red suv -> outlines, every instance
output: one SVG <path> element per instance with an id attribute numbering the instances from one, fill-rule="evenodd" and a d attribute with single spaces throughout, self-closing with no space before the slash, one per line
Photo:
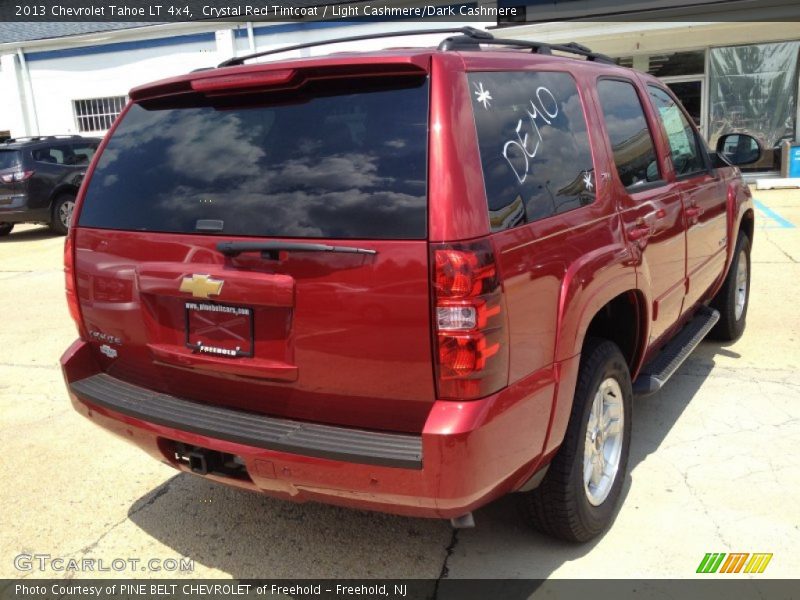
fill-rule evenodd
<path id="1" fill-rule="evenodd" d="M 741 335 L 747 308 L 753 213 L 751 195 L 733 164 L 757 160 L 760 148 L 748 135 L 724 136 L 718 152 L 710 152 L 680 104 L 657 78 L 625 69 L 577 44 L 557 46 L 496 38 L 466 27 L 434 49 L 403 49 L 247 64 L 249 57 L 131 90 L 129 103 L 99 149 L 81 189 L 65 251 L 67 299 L 81 335 L 61 360 L 75 410 L 176 468 L 228 484 L 298 501 L 312 500 L 414 516 L 450 518 L 457 527 L 472 524 L 471 511 L 509 492 L 519 492 L 524 515 L 542 530 L 566 539 L 587 541 L 611 522 L 625 477 L 634 394 L 656 392 L 709 331 L 726 340 Z"/>

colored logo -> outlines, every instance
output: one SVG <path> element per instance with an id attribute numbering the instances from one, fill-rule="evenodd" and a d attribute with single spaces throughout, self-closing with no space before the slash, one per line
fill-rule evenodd
<path id="1" fill-rule="evenodd" d="M 208 275 L 193 274 L 192 276 L 183 278 L 180 286 L 179 291 L 192 293 L 193 297 L 208 299 L 212 295 L 216 296 L 220 294 L 224 281 L 214 279 Z"/>
<path id="2" fill-rule="evenodd" d="M 696 570 L 697 573 L 749 573 L 754 574 L 759 573 L 763 573 L 774 555 L 771 553 L 706 553 Z"/>

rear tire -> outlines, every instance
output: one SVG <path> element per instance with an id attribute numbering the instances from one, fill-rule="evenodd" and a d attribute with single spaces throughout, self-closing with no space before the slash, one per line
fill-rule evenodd
<path id="1" fill-rule="evenodd" d="M 74 195 L 68 194 L 61 194 L 54 201 L 50 226 L 51 230 L 62 235 L 66 235 L 68 231 L 76 199 Z"/>
<path id="2" fill-rule="evenodd" d="M 8 236 L 10 234 L 14 227 L 14 223 L 7 223 L 3 222 L 5 223 L 0 223 L 0 237 Z"/>
<path id="3" fill-rule="evenodd" d="M 574 542 L 585 542 L 600 534 L 613 520 L 626 474 L 631 435 L 632 391 L 628 366 L 618 347 L 612 342 L 596 338 L 587 338 L 581 355 L 578 379 L 570 419 L 563 443 L 551 464 L 541 485 L 533 491 L 518 495 L 523 518 L 536 529 L 555 537 Z"/>
<path id="4" fill-rule="evenodd" d="M 712 301 L 710 305 L 720 312 L 720 318 L 709 334 L 710 338 L 721 341 L 736 341 L 744 332 L 749 301 L 751 260 L 750 259 L 751 243 L 746 234 L 742 232 L 738 237 L 732 261 L 722 287 Z"/>

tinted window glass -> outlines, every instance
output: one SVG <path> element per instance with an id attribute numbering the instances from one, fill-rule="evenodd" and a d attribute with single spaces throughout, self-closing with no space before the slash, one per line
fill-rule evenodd
<path id="1" fill-rule="evenodd" d="M 57 164 L 61 165 L 70 164 L 72 153 L 70 147 L 53 146 L 34 149 L 32 152 L 33 159 L 38 162 Z"/>
<path id="2" fill-rule="evenodd" d="M 617 170 L 621 181 L 627 188 L 635 188 L 649 182 L 659 180 L 660 176 L 653 141 L 638 94 L 631 83 L 614 80 L 601 80 L 598 84 L 597 88 Z"/>
<path id="3" fill-rule="evenodd" d="M 479 72 L 468 75 L 489 208 L 492 231 L 502 230 L 586 205 L 594 201 L 594 173 L 584 113 L 574 80 L 566 73 L 542 72 Z"/>
<path id="4" fill-rule="evenodd" d="M 14 168 L 19 164 L 19 153 L 16 151 L 0 151 L 0 170 Z"/>
<path id="5" fill-rule="evenodd" d="M 683 175 L 705 170 L 706 166 L 698 144 L 694 130 L 678 105 L 665 91 L 653 86 L 648 86 L 650 96 L 658 112 L 666 133 L 670 147 L 672 161 L 677 175 Z"/>
<path id="6" fill-rule="evenodd" d="M 304 97 L 302 102 L 256 107 L 207 106 L 149 109 L 135 104 L 122 120 L 103 153 L 89 185 L 80 218 L 80 226 L 168 232 L 195 232 L 198 219 L 223 220 L 225 234 L 314 238 L 346 238 L 405 239 L 426 237 L 427 109 L 427 83 L 418 80 L 406 87 L 322 97 Z"/>
<path id="7" fill-rule="evenodd" d="M 89 163 L 95 152 L 97 147 L 97 143 L 82 143 L 80 144 L 73 144 L 72 149 L 73 153 L 70 164 L 80 165 L 84 165 Z"/>

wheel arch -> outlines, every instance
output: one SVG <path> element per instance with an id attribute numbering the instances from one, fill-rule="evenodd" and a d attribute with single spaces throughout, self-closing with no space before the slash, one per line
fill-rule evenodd
<path id="1" fill-rule="evenodd" d="M 585 295 L 580 305 L 568 309 L 559 321 L 559 336 L 556 349 L 558 380 L 550 426 L 544 449 L 544 462 L 548 462 L 562 442 L 569 422 L 580 363 L 580 354 L 588 334 L 605 334 L 615 341 L 616 320 L 622 318 L 626 323 L 625 331 L 617 334 L 625 339 L 623 351 L 633 380 L 640 367 L 646 350 L 649 333 L 649 316 L 647 294 L 636 286 L 636 271 L 619 264 L 614 267 L 615 276 L 609 276 L 602 285 L 596 285 L 590 294 Z"/>
<path id="2" fill-rule="evenodd" d="M 49 210 L 52 217 L 56 199 L 60 196 L 67 194 L 71 195 L 77 198 L 79 188 L 73 184 L 66 183 L 56 186 L 49 196 Z"/>
<path id="3" fill-rule="evenodd" d="M 647 336 L 646 301 L 643 293 L 637 289 L 629 289 L 613 297 L 595 311 L 585 328 L 581 343 L 581 349 L 585 345 L 586 337 L 596 337 L 614 342 L 620 349 L 627 362 L 632 378 L 637 371 L 644 356 L 647 344 Z"/>
<path id="4" fill-rule="evenodd" d="M 751 208 L 747 208 L 744 212 L 740 221 L 738 231 L 747 235 L 751 242 L 753 241 L 754 231 L 754 210 Z"/>

